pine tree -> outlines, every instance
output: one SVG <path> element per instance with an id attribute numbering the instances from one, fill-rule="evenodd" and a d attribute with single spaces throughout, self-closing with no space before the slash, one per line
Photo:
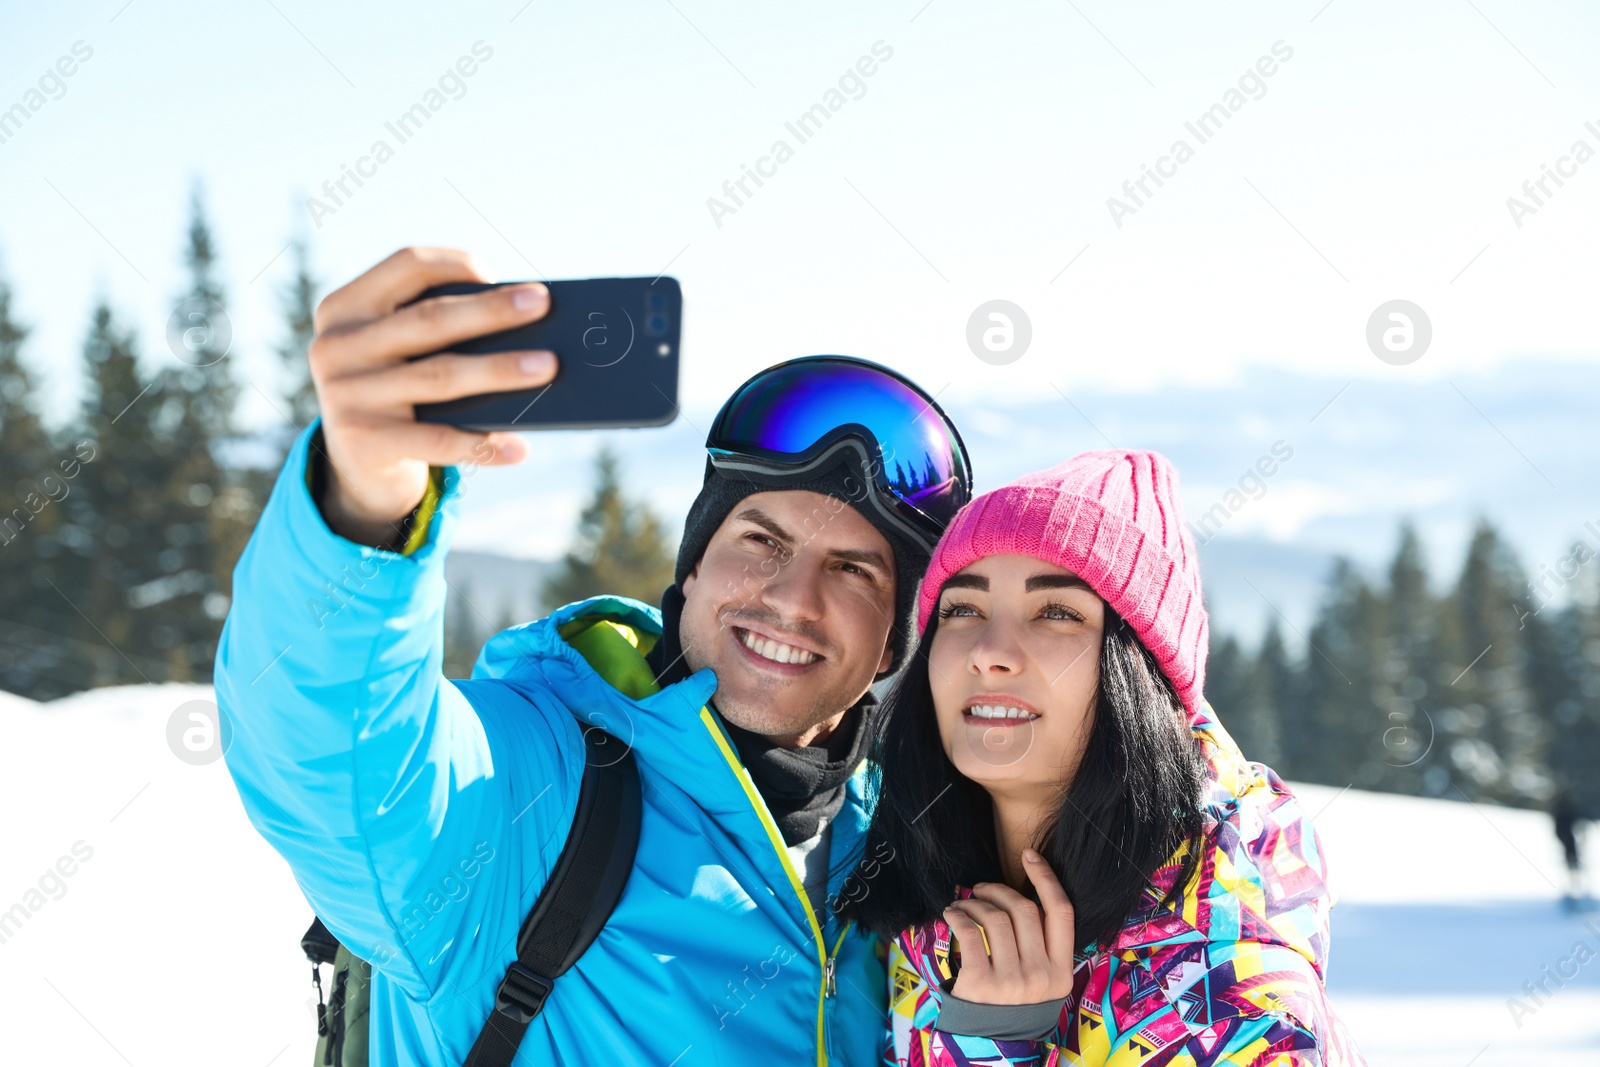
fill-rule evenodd
<path id="1" fill-rule="evenodd" d="M 1382 779 L 1376 787 L 1409 794 L 1439 795 L 1448 781 L 1448 772 L 1433 769 L 1444 757 L 1432 708 L 1443 686 L 1438 679 L 1439 603 L 1429 590 L 1423 547 L 1411 523 L 1402 523 L 1399 544 L 1389 570 L 1385 603 L 1383 640 L 1379 643 L 1374 695 L 1382 726 Z"/>
<path id="2" fill-rule="evenodd" d="M 1549 784 L 1540 762 L 1547 732 L 1527 683 L 1527 667 L 1522 614 L 1517 605 L 1527 587 L 1519 566 L 1490 524 L 1481 520 L 1474 531 L 1456 588 L 1446 600 L 1441 623 L 1441 679 L 1449 705 L 1434 715 L 1448 746 L 1452 790 L 1469 798 L 1517 804 L 1530 804 L 1547 792 Z"/>
<path id="3" fill-rule="evenodd" d="M 616 454 L 607 446 L 597 456 L 594 494 L 580 516 L 575 542 L 541 592 L 547 604 L 558 605 L 600 594 L 626 595 L 654 605 L 663 592 L 673 581 L 674 560 L 665 542 L 661 520 L 644 504 L 626 499 L 621 487 Z"/>
<path id="4" fill-rule="evenodd" d="M 22 356 L 29 330 L 13 317 L 11 288 L 0 279 L 0 452 L 4 465 L 4 484 L 0 484 L 0 688 L 39 699 L 50 699 L 70 691 L 70 669 L 66 667 L 63 632 L 76 628 L 62 616 L 69 610 L 45 582 L 42 568 L 58 551 L 56 536 L 64 517 L 63 504 L 72 491 L 74 466 L 62 467 L 50 434 L 33 405 L 37 395 L 33 376 Z"/>
<path id="5" fill-rule="evenodd" d="M 295 238 L 291 246 L 295 275 L 281 296 L 287 334 L 277 351 L 289 378 L 286 396 L 288 403 L 286 414 L 296 430 L 304 429 L 318 414 L 318 404 L 308 365 L 308 351 L 315 334 L 315 315 L 319 285 L 310 268 L 308 243 L 303 236 Z"/>
<path id="6" fill-rule="evenodd" d="M 1544 613 L 1528 618 L 1529 665 L 1535 699 L 1546 712 L 1549 724 L 1545 761 L 1552 779 L 1552 794 L 1566 794 L 1581 817 L 1600 820 L 1600 716 L 1600 575 L 1592 561 L 1576 583 L 1572 603 L 1558 614 Z M 1583 555 L 1593 561 L 1586 545 Z"/>
<path id="7" fill-rule="evenodd" d="M 1305 675 L 1303 713 L 1293 720 L 1286 716 L 1283 725 L 1290 766 L 1308 781 L 1370 788 L 1382 778 L 1382 727 L 1373 699 L 1376 654 L 1374 646 L 1381 641 L 1381 602 L 1348 560 L 1336 559 L 1327 594 L 1310 633 Z"/>
<path id="8" fill-rule="evenodd" d="M 1251 685 L 1244 703 L 1246 714 L 1244 728 L 1250 744 L 1244 751 L 1249 758 L 1287 774 L 1282 736 L 1284 722 L 1296 714 L 1296 710 L 1304 706 L 1300 675 L 1285 644 L 1277 618 L 1269 620 L 1251 675 Z"/>
<path id="9" fill-rule="evenodd" d="M 1211 646 L 1206 662 L 1204 697 L 1227 729 L 1244 746 L 1235 727 L 1235 716 L 1245 702 L 1254 665 L 1249 655 L 1233 635 L 1222 635 L 1213 629 Z"/>
<path id="10" fill-rule="evenodd" d="M 1523 635 L 1528 657 L 1528 680 L 1533 699 L 1550 725 L 1542 760 L 1551 777 L 1552 793 L 1566 793 L 1578 809 L 1600 814 L 1600 746 L 1600 719 L 1594 714 L 1596 702 L 1585 693 L 1585 683 L 1594 673 L 1586 655 L 1589 627 L 1585 605 L 1575 603 L 1558 612 L 1550 611 L 1526 617 Z"/>
<path id="11" fill-rule="evenodd" d="M 11 287 L 0 278 L 0 454 L 6 458 L 6 482 L 34 477 L 48 464 L 52 448 L 45 426 L 32 405 L 36 392 L 34 379 L 23 359 L 22 352 L 30 330 L 13 317 Z M 18 490 L 32 491 L 38 488 L 33 482 L 23 481 L 21 485 L 0 485 L 8 517 L 13 506 L 20 502 Z M 8 526 L 0 530 L 0 544 L 9 545 L 25 526 L 32 525 L 34 520 L 31 515 L 14 530 Z"/>
<path id="12" fill-rule="evenodd" d="M 177 364 L 165 367 L 162 392 L 175 403 L 182 402 L 189 422 L 183 428 L 208 447 L 233 432 L 233 414 L 238 394 L 229 358 L 232 348 L 232 327 L 227 315 L 225 295 L 219 279 L 215 241 L 206 218 L 199 187 L 192 192 L 184 257 L 190 280 L 169 325 L 169 343 Z"/>
<path id="13" fill-rule="evenodd" d="M 1288 693 L 1279 694 L 1263 677 L 1264 659 L 1272 659 L 1275 667 L 1288 662 L 1275 622 L 1270 625 L 1259 656 L 1252 657 L 1232 635 L 1226 636 L 1214 648 L 1207 660 L 1205 695 L 1222 725 L 1248 759 L 1268 764 L 1282 773 L 1281 756 L 1278 747 L 1278 716 Z"/>
<path id="14" fill-rule="evenodd" d="M 181 544 L 204 535 L 204 524 L 171 523 L 167 496 L 174 468 L 183 461 L 167 438 L 154 383 L 141 375 L 134 334 L 120 325 L 104 299 L 94 309 L 83 353 L 88 381 L 72 435 L 81 465 L 77 489 L 66 501 L 66 523 L 59 535 L 65 550 L 50 580 L 73 609 L 74 662 L 81 676 L 77 688 L 191 677 L 183 671 L 179 633 L 156 607 L 163 591 L 177 579 L 168 537 Z"/>
<path id="15" fill-rule="evenodd" d="M 160 578 L 134 595 L 159 608 L 157 628 L 168 648 L 174 678 L 209 678 L 222 617 L 226 614 L 232 566 L 242 550 L 259 509 L 259 489 L 223 467 L 220 457 L 232 440 L 238 388 L 232 372 L 232 340 L 224 293 L 219 280 L 215 245 L 198 189 L 193 194 L 184 255 L 190 278 L 175 315 L 182 332 L 168 340 L 174 357 L 159 374 L 152 395 L 156 430 L 167 444 L 164 480 L 154 491 L 169 518 L 157 552 Z"/>

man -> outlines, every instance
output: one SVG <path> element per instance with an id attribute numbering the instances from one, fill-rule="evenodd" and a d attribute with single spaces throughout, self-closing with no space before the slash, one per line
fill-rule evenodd
<path id="1" fill-rule="evenodd" d="M 218 654 L 217 695 L 233 726 L 227 761 L 253 823 L 289 863 L 316 912 L 348 947 L 373 963 L 369 1052 L 373 1065 L 462 1063 L 491 1013 L 520 928 L 565 844 L 585 766 L 584 723 L 601 726 L 633 748 L 644 789 L 640 844 L 624 895 L 598 939 L 555 987 L 520 1043 L 519 1063 L 877 1063 L 885 1026 L 884 970 L 874 942 L 841 927 L 825 904 L 850 874 L 866 824 L 861 766 L 872 729 L 870 684 L 897 669 L 905 654 L 911 598 L 939 530 L 971 492 L 959 436 L 926 394 L 876 365 L 833 357 L 794 361 L 758 375 L 726 404 L 710 434 L 705 484 L 687 519 L 675 576 L 660 613 L 631 599 L 596 597 L 492 638 L 468 682 L 440 677 L 444 558 L 455 522 L 461 462 L 512 463 L 527 454 L 521 438 L 416 423 L 413 404 L 544 385 L 557 370 L 552 353 L 405 358 L 536 319 L 549 308 L 543 285 L 531 284 L 406 304 L 432 285 L 485 280 L 465 253 L 407 248 L 323 300 L 310 356 L 323 419 L 298 440 L 234 577 L 234 603 Z M 633 697 L 605 681 L 571 644 L 603 630 L 644 675 Z"/>

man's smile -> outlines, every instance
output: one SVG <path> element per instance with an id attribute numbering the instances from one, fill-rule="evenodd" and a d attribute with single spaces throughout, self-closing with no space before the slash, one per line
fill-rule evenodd
<path id="1" fill-rule="evenodd" d="M 731 630 L 738 643 L 750 660 L 765 668 L 786 668 L 783 673 L 795 673 L 822 661 L 825 657 L 812 650 L 755 630 L 745 626 L 733 626 Z"/>

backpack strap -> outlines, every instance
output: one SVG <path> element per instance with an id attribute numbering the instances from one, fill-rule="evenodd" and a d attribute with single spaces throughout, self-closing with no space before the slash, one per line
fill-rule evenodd
<path id="1" fill-rule="evenodd" d="M 463 1067 L 510 1067 L 530 1022 L 542 1009 L 555 981 L 581 956 L 603 929 L 621 896 L 634 864 L 642 813 L 642 788 L 633 752 L 628 746 L 598 728 L 584 727 L 586 762 L 572 828 L 554 869 L 518 934 L 517 960 L 511 963 L 497 990 L 494 1008 L 466 1060 Z"/>

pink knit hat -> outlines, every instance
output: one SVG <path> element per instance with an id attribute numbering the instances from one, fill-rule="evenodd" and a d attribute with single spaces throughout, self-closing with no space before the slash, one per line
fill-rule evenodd
<path id="1" fill-rule="evenodd" d="M 1191 717 L 1201 705 L 1209 633 L 1195 550 L 1185 527 L 1176 471 L 1165 457 L 1153 451 L 1087 451 L 1060 465 L 1025 477 L 973 499 L 957 514 L 938 543 L 919 591 L 918 634 L 924 635 L 943 586 L 950 577 L 978 559 L 1001 554 L 1027 555 L 1067 568 L 1086 581 L 1129 624 L 1169 678 Z"/>

